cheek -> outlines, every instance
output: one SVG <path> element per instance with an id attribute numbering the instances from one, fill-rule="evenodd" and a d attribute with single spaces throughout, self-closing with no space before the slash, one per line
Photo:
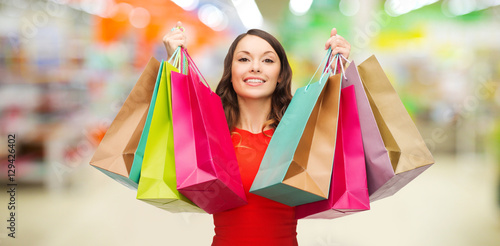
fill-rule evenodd
<path id="1" fill-rule="evenodd" d="M 238 79 L 243 73 L 245 68 L 242 65 L 233 63 L 231 70 L 231 77 L 234 79 Z"/>
<path id="2" fill-rule="evenodd" d="M 275 68 L 274 72 L 274 76 L 277 82 L 281 82 L 280 73 L 281 70 L 280 67 L 276 67 L 278 68 Z"/>
<path id="3" fill-rule="evenodd" d="M 241 86 L 239 82 L 240 78 L 238 71 L 238 67 L 233 65 L 231 69 L 231 83 L 233 87 L 233 89 L 237 92 L 238 92 Z"/>
<path id="4" fill-rule="evenodd" d="M 238 76 L 236 71 L 233 66 L 231 74 L 231 82 L 234 89 L 237 90 L 237 89 L 239 85 L 238 80 L 239 82 Z"/>

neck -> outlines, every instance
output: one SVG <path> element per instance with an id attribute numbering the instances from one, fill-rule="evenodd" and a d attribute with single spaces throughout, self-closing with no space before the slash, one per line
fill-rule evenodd
<path id="1" fill-rule="evenodd" d="M 249 131 L 253 133 L 260 133 L 264 124 L 267 120 L 268 115 L 271 110 L 271 98 L 261 100 L 249 99 L 244 99 L 238 96 L 239 112 L 239 119 L 235 126 L 238 128 L 243 129 Z M 270 129 L 267 126 L 264 130 Z"/>

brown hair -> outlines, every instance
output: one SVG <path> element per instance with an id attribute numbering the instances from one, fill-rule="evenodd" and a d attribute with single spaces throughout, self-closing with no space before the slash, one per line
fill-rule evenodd
<path id="1" fill-rule="evenodd" d="M 239 109 L 237 96 L 232 84 L 231 78 L 233 57 L 237 45 L 241 39 L 248 35 L 252 35 L 257 36 L 265 40 L 270 44 L 277 54 L 281 63 L 279 76 L 280 80 L 272 96 L 271 103 L 271 110 L 262 129 L 269 125 L 272 128 L 276 128 L 282 117 L 292 98 L 291 89 L 291 85 L 292 71 L 290 66 L 284 49 L 278 40 L 270 34 L 262 30 L 256 29 L 250 29 L 245 33 L 241 34 L 234 40 L 229 49 L 224 61 L 224 69 L 222 77 L 217 87 L 216 92 L 220 97 L 223 105 L 228 125 L 231 130 L 239 119 Z"/>

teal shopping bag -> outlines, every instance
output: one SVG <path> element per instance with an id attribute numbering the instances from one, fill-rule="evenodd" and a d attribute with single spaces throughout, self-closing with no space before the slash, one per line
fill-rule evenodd
<path id="1" fill-rule="evenodd" d="M 162 73 L 164 61 L 162 59 L 160 66 L 150 104 L 145 124 L 135 153 L 133 163 L 130 171 L 129 178 L 132 182 L 131 185 L 137 189 L 140 177 L 141 169 L 144 156 L 145 149 L 151 123 L 153 113 L 158 91 L 158 89 Z"/>
<path id="2" fill-rule="evenodd" d="M 321 200 L 327 199 L 329 190 L 332 171 L 337 129 L 340 92 L 341 75 L 337 74 L 330 77 L 330 62 L 335 59 L 337 65 L 338 55 L 334 59 L 330 58 L 331 50 L 329 50 L 325 58 L 329 57 L 319 81 L 297 89 L 292 100 L 274 133 L 269 144 L 251 188 L 250 192 L 290 206 L 294 206 Z"/>

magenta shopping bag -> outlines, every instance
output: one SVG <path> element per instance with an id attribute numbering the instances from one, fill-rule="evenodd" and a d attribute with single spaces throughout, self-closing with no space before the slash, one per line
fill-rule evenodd
<path id="1" fill-rule="evenodd" d="M 369 198 L 366 175 L 365 160 L 359 119 L 354 86 L 352 85 L 341 90 L 341 96 L 336 146 L 333 167 L 333 171 L 330 190 L 328 199 L 320 201 L 297 206 L 296 209 L 296 218 L 325 218 L 330 219 L 340 217 L 351 213 L 358 212 L 370 209 Z"/>
<path id="2" fill-rule="evenodd" d="M 384 190 L 380 188 L 390 180 L 395 174 L 387 151 L 384 144 L 368 99 L 355 64 L 352 61 L 350 65 L 345 71 L 346 78 L 342 84 L 342 88 L 354 85 L 357 106 L 363 142 L 365 157 L 368 188 L 371 203 L 381 197 L 380 194 Z"/>
<path id="3" fill-rule="evenodd" d="M 200 74 L 194 63 L 184 49 L 181 54 L 188 58 L 189 72 L 187 76 L 179 73 L 172 72 L 172 100 L 175 157 L 176 161 L 177 189 L 190 200 L 210 214 L 216 213 L 247 204 L 239 169 L 221 101 L 218 95 L 213 92 L 207 84 L 200 80 Z"/>

